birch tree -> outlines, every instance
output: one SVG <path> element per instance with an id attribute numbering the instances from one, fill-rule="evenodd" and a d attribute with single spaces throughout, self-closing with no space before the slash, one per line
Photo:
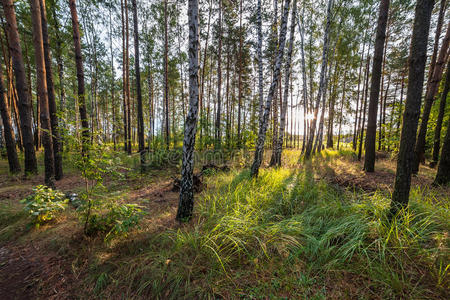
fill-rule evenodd
<path id="1" fill-rule="evenodd" d="M 329 35 L 331 24 L 332 12 L 333 0 L 329 0 L 327 8 L 327 20 L 325 29 L 323 42 L 322 61 L 320 74 L 319 89 L 314 108 L 314 115 L 311 124 L 308 136 L 308 140 L 306 145 L 305 154 L 306 159 L 310 158 L 313 149 L 313 145 L 316 128 L 317 124 L 317 120 L 321 99 L 325 87 L 326 67 L 327 69 L 328 59 Z"/>
<path id="2" fill-rule="evenodd" d="M 199 35 L 198 10 L 198 0 L 188 0 L 189 44 L 188 48 L 189 62 L 189 111 L 186 118 L 183 146 L 182 164 L 181 177 L 180 196 L 176 219 L 179 221 L 188 221 L 192 216 L 194 201 L 193 180 L 194 158 L 194 151 L 198 117 L 199 91 L 198 81 L 199 61 L 198 53 Z"/>
<path id="3" fill-rule="evenodd" d="M 285 0 L 281 25 L 280 35 L 279 39 L 278 52 L 275 63 L 274 72 L 271 85 L 269 91 L 265 105 L 263 117 L 261 122 L 257 139 L 256 143 L 256 147 L 254 161 L 251 168 L 251 177 L 257 177 L 263 158 L 264 146 L 268 124 L 268 121 L 273 98 L 278 86 L 280 75 L 281 66 L 284 54 L 285 42 L 287 30 L 287 22 L 289 11 L 290 0 Z"/>
<path id="4" fill-rule="evenodd" d="M 288 96 L 290 83 L 292 59 L 293 45 L 295 38 L 295 21 L 297 9 L 297 0 L 294 0 L 291 18 L 290 35 L 287 57 L 285 68 L 285 77 L 283 99 L 283 103 L 281 109 L 280 124 L 278 138 L 275 151 L 275 166 L 281 166 L 281 160 L 283 141 L 285 132 L 286 120 L 286 115 L 288 104 Z"/>

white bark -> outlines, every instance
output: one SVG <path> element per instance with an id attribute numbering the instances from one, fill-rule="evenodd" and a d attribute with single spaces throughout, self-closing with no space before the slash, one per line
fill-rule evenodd
<path id="1" fill-rule="evenodd" d="M 275 63 L 274 74 L 265 105 L 264 112 L 256 144 L 255 156 L 253 164 L 251 168 L 251 175 L 255 178 L 258 174 L 259 168 L 261 164 L 263 156 L 266 134 L 270 112 L 270 109 L 275 92 L 277 88 L 280 77 L 280 71 L 283 58 L 284 54 L 285 42 L 287 30 L 287 21 L 289 12 L 289 8 L 290 0 L 285 0 L 281 25 L 281 29 L 280 34 L 278 52 L 277 57 Z"/>
<path id="2" fill-rule="evenodd" d="M 330 28 L 331 24 L 331 9 L 333 4 L 333 0 L 329 0 L 327 10 L 327 21 L 325 30 L 324 35 L 324 41 L 322 57 L 322 62 L 320 76 L 319 89 L 317 98 L 315 104 L 313 121 L 312 119 L 310 130 L 306 147 L 305 158 L 309 158 L 311 154 L 313 146 L 314 138 L 316 127 L 319 108 L 321 98 L 323 94 L 323 90 L 325 86 L 325 80 L 326 70 L 328 59 L 329 35 Z"/>
<path id="3" fill-rule="evenodd" d="M 275 150 L 275 165 L 281 166 L 281 158 L 283 141 L 285 132 L 286 120 L 286 115 L 288 103 L 289 83 L 290 85 L 291 68 L 293 45 L 295 38 L 295 19 L 297 8 L 297 0 L 294 0 L 291 20 L 290 35 L 289 45 L 288 50 L 286 63 L 285 68 L 285 84 L 283 96 L 283 102 L 281 110 L 280 123 L 278 138 Z"/>
<path id="4" fill-rule="evenodd" d="M 180 197 L 178 210 L 176 218 L 178 221 L 189 220 L 192 215 L 194 201 L 193 186 L 194 153 L 195 139 L 197 127 L 199 98 L 198 77 L 199 64 L 198 49 L 199 40 L 198 7 L 198 0 L 189 0 L 188 5 L 189 37 L 189 47 L 188 51 L 189 59 L 189 111 L 185 123 L 185 130 L 184 134 L 181 178 Z"/>

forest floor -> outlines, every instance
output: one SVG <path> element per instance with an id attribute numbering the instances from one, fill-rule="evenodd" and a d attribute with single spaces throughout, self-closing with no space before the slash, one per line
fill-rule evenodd
<path id="1" fill-rule="evenodd" d="M 251 162 L 242 160 L 227 172 L 211 172 L 204 176 L 205 188 L 196 195 L 194 218 L 187 225 L 174 222 L 179 194 L 173 191 L 173 179 L 180 172 L 175 168 L 151 170 L 146 176 L 132 169 L 121 180 L 109 179 L 105 181 L 106 193 L 126 203 L 137 203 L 146 213 L 138 227 L 125 237 L 118 237 L 107 243 L 102 235 L 84 236 L 82 223 L 75 209 L 68 208 L 54 220 L 38 228 L 31 225 L 20 201 L 32 192 L 33 187 L 43 182 L 43 175 L 26 178 L 7 176 L 7 162 L 0 160 L 0 299 L 90 299 L 95 298 L 118 299 L 140 298 L 178 299 L 182 298 L 251 299 L 384 299 L 389 298 L 444 299 L 449 297 L 449 248 L 450 212 L 449 207 L 450 187 L 431 187 L 435 170 L 422 166 L 419 175 L 413 178 L 410 207 L 401 221 L 387 221 L 385 216 L 395 175 L 395 159 L 380 152 L 375 173 L 365 174 L 353 151 L 325 151 L 308 162 L 299 162 L 300 151 L 288 150 L 284 152 L 283 169 L 265 168 L 257 180 L 249 178 L 248 167 Z M 56 183 L 56 189 L 65 192 L 81 192 L 85 182 L 74 169 L 67 166 L 64 179 Z"/>

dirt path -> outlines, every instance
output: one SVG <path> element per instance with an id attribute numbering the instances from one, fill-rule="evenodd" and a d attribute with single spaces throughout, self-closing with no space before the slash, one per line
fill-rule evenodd
<path id="1" fill-rule="evenodd" d="M 70 271 L 70 265 L 57 256 L 51 253 L 42 254 L 38 249 L 31 245 L 25 248 L 16 247 L 12 245 L 7 245 L 0 248 L 0 297 L 2 300 L 17 299 L 74 299 L 70 292 L 73 288 L 74 278 Z"/>

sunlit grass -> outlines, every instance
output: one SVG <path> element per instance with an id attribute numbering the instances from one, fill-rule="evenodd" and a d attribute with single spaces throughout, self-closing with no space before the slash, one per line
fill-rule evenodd
<path id="1" fill-rule="evenodd" d="M 247 170 L 211 176 L 209 180 L 210 189 L 198 200 L 197 215 L 194 224 L 175 230 L 169 230 L 152 237 L 145 248 L 132 259 L 124 258 L 121 265 L 113 276 L 126 286 L 127 295 L 150 295 L 162 298 L 221 297 L 239 297 L 256 298 L 268 295 L 279 297 L 287 294 L 291 297 L 310 296 L 325 297 L 333 295 L 333 289 L 326 291 L 326 282 L 332 278 L 351 276 L 359 279 L 352 287 L 358 294 L 368 297 L 375 292 L 382 298 L 442 297 L 448 287 L 448 229 L 449 211 L 447 206 L 437 206 L 430 201 L 420 198 L 432 194 L 414 190 L 409 210 L 403 212 L 390 222 L 386 216 L 390 199 L 384 193 L 364 194 L 337 190 L 323 181 L 314 180 L 311 168 L 306 165 L 302 170 L 281 168 L 262 170 L 258 179 L 251 179 Z M 326 155 L 335 155 L 327 150 Z"/>

